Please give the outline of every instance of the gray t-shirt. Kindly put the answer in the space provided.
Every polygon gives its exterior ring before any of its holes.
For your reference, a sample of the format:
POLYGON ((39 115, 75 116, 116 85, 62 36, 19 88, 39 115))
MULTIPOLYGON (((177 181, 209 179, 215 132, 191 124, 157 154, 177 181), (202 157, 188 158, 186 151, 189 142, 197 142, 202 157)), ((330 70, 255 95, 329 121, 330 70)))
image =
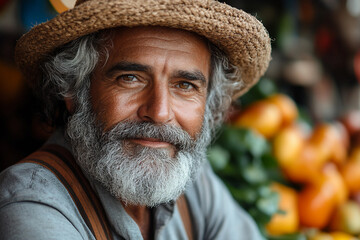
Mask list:
MULTIPOLYGON (((0 239, 13 240, 17 239, 36 240, 62 239, 66 240, 95 239, 85 223, 66 189, 53 173, 40 165, 29 163, 22 163, 13 166, 0 173, 0 239)), ((262 239, 254 222, 245 211, 238 206, 229 193, 224 185, 212 171, 209 165, 205 164, 198 177, 187 189, 185 194, 188 201, 193 225, 194 239, 232 239, 255 240, 262 239)), ((135 222, 126 212, 120 202, 109 194, 100 184, 89 179, 103 206, 109 221, 114 239, 143 239, 140 230, 135 222)), ((176 205, 170 203, 161 205, 154 209, 155 240, 187 239, 186 231, 183 225, 181 217, 176 205)), ((66 146, 63 136, 57 132, 48 142, 66 146)))

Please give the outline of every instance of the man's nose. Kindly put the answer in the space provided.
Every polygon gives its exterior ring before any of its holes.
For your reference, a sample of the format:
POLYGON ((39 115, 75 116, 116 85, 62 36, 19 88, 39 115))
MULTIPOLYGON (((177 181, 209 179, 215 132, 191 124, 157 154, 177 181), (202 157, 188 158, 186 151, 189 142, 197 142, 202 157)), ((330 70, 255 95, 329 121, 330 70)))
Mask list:
POLYGON ((168 87, 162 86, 154 86, 150 91, 145 94, 148 96, 145 96, 142 104, 138 110, 138 115, 141 120, 156 123, 162 123, 160 124, 168 123, 174 118, 174 114, 172 110, 171 97, 168 87))

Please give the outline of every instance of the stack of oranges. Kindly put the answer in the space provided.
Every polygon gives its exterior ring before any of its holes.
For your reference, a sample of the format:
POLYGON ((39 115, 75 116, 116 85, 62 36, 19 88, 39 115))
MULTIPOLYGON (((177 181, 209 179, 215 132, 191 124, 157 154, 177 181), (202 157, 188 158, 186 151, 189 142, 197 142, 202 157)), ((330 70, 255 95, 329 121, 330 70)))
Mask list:
POLYGON ((309 239, 313 240, 330 239, 338 240, 343 239, 357 239, 356 236, 360 236, 360 145, 352 146, 349 133, 345 125, 339 122, 333 123, 320 123, 314 127, 306 127, 298 121, 298 109, 293 100, 284 94, 276 94, 256 102, 243 109, 233 122, 234 126, 250 128, 261 134, 271 142, 274 156, 277 160, 283 174, 290 184, 286 185, 279 183, 274 183, 272 189, 280 194, 280 213, 275 214, 267 226, 267 230, 270 235, 278 235, 294 233, 306 229, 317 229, 316 233, 309 234, 309 239))

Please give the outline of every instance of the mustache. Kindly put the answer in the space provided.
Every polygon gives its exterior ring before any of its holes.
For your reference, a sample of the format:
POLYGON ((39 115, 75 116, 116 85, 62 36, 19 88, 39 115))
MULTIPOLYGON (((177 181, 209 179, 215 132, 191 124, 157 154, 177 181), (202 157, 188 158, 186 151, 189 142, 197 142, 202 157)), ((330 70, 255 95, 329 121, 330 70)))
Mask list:
POLYGON ((120 122, 115 125, 109 130, 103 134, 101 138, 113 141, 120 141, 128 139, 148 138, 152 138, 157 139, 161 141, 169 143, 174 146, 178 150, 188 150, 193 148, 196 144, 196 140, 191 137, 187 132, 179 127, 169 124, 164 124, 160 125, 149 122, 145 122, 131 121, 127 120, 127 121, 120 122))

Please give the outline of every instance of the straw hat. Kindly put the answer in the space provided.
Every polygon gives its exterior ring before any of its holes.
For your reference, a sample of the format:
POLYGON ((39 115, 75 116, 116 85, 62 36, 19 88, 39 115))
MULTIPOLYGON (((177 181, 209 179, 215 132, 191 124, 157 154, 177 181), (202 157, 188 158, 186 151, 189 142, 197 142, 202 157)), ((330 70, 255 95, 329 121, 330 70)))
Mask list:
POLYGON ((239 68, 244 85, 241 90, 235 93, 234 98, 241 95, 257 82, 267 69, 270 59, 271 48, 269 35, 263 25, 254 17, 240 10, 214 0, 78 0, 74 8, 60 14, 47 22, 35 26, 18 41, 15 52, 15 58, 18 65, 31 84, 38 80, 41 76, 39 67, 46 57, 59 47, 82 36, 104 29, 125 26, 129 27, 138 26, 162 26, 183 29, 194 32, 205 37, 225 52, 233 64, 239 68))

